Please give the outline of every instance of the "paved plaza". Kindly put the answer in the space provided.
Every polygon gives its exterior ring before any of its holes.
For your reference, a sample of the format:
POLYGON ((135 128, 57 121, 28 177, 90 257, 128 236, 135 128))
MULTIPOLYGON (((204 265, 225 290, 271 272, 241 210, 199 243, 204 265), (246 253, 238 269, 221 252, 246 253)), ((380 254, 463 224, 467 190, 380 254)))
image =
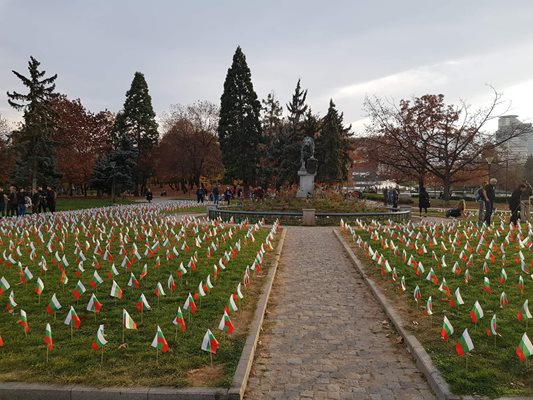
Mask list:
POLYGON ((288 227, 287 235, 254 363, 245 396, 246 400, 275 399, 435 399, 424 377, 419 373, 405 346, 397 343, 398 336, 361 278, 357 273, 332 231, 333 227, 288 227))

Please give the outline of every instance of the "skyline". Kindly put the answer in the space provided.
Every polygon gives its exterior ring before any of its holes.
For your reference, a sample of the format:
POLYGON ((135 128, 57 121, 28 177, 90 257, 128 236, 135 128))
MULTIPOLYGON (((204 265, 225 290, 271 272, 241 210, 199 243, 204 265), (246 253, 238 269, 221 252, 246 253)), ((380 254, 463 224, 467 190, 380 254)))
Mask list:
MULTIPOLYGON (((12 121, 19 120, 21 115, 7 105, 6 91, 22 91, 22 86, 11 70, 26 73, 30 54, 38 59, 48 74, 58 74, 57 91, 73 99, 79 98, 88 109, 94 112, 106 109, 115 113, 121 109, 135 71, 145 74, 158 118, 174 104, 188 104, 198 100, 208 100, 219 105, 226 73, 238 44, 243 49, 252 73, 252 82, 260 100, 273 90, 283 106, 289 101, 299 77, 303 88, 308 89, 308 103, 314 112, 325 116, 330 97, 344 114, 345 122, 353 124, 355 133, 360 133, 365 117, 362 105, 365 95, 393 98, 397 102, 403 98, 442 93, 451 104, 462 98, 475 107, 486 105, 491 95, 490 85, 503 94, 505 103, 500 112, 511 106, 505 114, 517 114, 523 122, 533 121, 533 36, 528 25, 528 15, 533 15, 533 4, 523 1, 511 1, 503 5, 496 1, 462 3, 458 1, 429 5, 422 1, 410 1, 404 4, 387 1, 367 3, 340 1, 325 7, 318 1, 271 2, 268 7, 241 1, 216 2, 206 1, 188 4, 182 2, 160 1, 154 6, 141 1, 113 2, 56 1, 44 4, 35 0, 22 3, 11 0, 0 1, 0 114, 12 121), (21 21, 31 28, 21 32, 21 21)), ((486 129, 495 130, 496 124, 494 120, 486 129)))

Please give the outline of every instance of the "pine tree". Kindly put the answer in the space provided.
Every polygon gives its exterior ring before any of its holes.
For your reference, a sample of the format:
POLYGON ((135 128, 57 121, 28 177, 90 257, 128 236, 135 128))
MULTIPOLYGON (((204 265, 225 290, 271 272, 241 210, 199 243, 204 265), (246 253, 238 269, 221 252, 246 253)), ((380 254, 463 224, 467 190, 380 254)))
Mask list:
POLYGON ((316 149, 318 162, 319 166, 318 170, 317 179, 322 182, 332 183, 346 180, 350 157, 349 156, 349 139, 351 126, 345 128, 343 124, 343 113, 339 114, 332 100, 331 99, 327 115, 323 119, 319 135, 316 142, 316 149))
POLYGON ((136 168, 132 178, 134 182, 136 195, 139 191, 144 194, 147 180, 152 174, 151 150, 157 145, 159 137, 158 129, 158 125, 155 119, 156 115, 152 106, 152 101, 144 75, 136 71, 130 88, 127 92, 123 110, 117 114, 114 129, 114 137, 115 142, 123 137, 127 137, 132 144, 137 153, 136 168))
POLYGON ((238 179, 242 180, 245 186, 256 183, 259 171, 260 153, 260 145, 262 141, 262 133, 260 119, 260 105, 251 80, 251 72, 246 62, 246 58, 239 45, 235 52, 231 66, 228 70, 221 99, 220 118, 218 128, 218 132, 223 160, 225 168, 225 180, 230 181, 238 179))
POLYGON ((260 179, 263 184, 267 184, 272 183, 278 186, 279 169, 279 165, 281 158, 280 136, 284 122, 282 115, 283 110, 274 93, 274 91, 268 94, 267 98, 262 100, 262 118, 263 144, 261 147, 261 175, 260 179))
POLYGON ((291 101, 287 106, 289 113, 288 122, 281 135, 279 143, 281 149, 281 153, 279 169, 280 178, 281 182, 291 184, 297 182, 297 172, 301 166, 301 147, 303 139, 306 135, 304 128, 304 120, 308 107, 305 103, 307 95, 307 90, 303 91, 299 79, 297 83, 296 88, 291 101))
POLYGON ((28 89, 28 94, 23 94, 16 92, 7 92, 8 102, 13 108, 19 111, 23 111, 24 122, 20 128, 11 134, 11 138, 17 158, 15 168, 11 176, 11 181, 19 187, 32 185, 35 190, 38 184, 43 186, 56 184, 61 175, 56 169, 54 153, 56 144, 51 140, 56 124, 56 118, 51 106, 51 101, 59 95, 55 91, 55 81, 58 74, 45 78, 46 71, 39 71, 40 62, 31 56, 28 64, 29 78, 15 71, 12 71, 28 89))

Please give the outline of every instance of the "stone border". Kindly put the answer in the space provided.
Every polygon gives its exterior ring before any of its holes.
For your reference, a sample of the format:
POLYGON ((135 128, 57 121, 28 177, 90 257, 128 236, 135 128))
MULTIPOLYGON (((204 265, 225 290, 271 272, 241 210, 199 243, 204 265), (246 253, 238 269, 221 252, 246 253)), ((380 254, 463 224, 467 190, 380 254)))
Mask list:
POLYGON ((448 385, 438 370, 434 366, 430 357, 416 337, 404 328, 404 323, 400 315, 396 311, 386 297, 381 291, 374 281, 369 278, 362 267, 361 262, 336 228, 333 232, 354 264, 357 270, 380 304, 400 335, 403 337, 409 351, 415 360, 416 367, 423 373, 431 388, 439 400, 454 400, 472 398, 459 396, 452 394, 448 385))
POLYGON ((241 400, 245 391, 254 356, 266 309, 287 231, 283 227, 280 240, 275 250, 275 255, 271 265, 268 269, 267 281, 264 283, 263 290, 259 299, 249 333, 238 364, 236 370, 231 389, 206 387, 177 389, 169 387, 139 387, 129 388, 113 387, 101 389, 76 385, 58 385, 17 382, 8 382, 0 383, 0 400, 113 400, 117 399, 125 400, 241 400))

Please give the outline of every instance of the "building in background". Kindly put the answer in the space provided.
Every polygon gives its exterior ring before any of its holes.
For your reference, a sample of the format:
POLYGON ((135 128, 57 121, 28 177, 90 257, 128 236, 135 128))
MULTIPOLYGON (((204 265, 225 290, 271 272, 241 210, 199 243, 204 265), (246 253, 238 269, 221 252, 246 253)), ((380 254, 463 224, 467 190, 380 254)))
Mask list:
POLYGON ((501 140, 510 135, 515 135, 519 132, 519 136, 514 137, 499 147, 498 152, 502 161, 506 160, 510 163, 517 164, 525 164, 528 156, 533 154, 533 128, 531 123, 524 123, 519 120, 517 115, 507 115, 499 118, 498 123, 498 129, 496 132, 496 140, 501 140))

